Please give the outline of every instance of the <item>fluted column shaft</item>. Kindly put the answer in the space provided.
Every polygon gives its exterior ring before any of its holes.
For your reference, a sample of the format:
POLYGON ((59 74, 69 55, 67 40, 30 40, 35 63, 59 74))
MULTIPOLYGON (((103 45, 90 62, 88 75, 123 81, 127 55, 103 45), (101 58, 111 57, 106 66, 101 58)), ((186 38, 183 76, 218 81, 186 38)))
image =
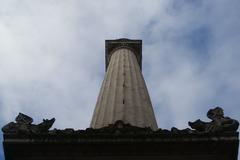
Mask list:
POLYGON ((111 57, 109 65, 104 78, 95 109, 90 127, 95 128, 100 128, 112 124, 117 120, 121 120, 126 123, 130 123, 132 125, 142 127, 150 127, 154 130, 158 129, 154 114, 150 98, 147 89, 146 85, 144 80, 138 63, 136 57, 132 51, 126 48, 120 48, 113 53, 111 57))

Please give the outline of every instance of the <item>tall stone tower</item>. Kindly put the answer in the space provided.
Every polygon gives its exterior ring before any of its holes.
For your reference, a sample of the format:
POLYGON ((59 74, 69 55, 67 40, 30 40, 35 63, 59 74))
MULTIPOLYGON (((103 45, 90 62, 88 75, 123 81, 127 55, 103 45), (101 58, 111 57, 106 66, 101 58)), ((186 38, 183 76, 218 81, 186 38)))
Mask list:
POLYGON ((142 40, 117 39, 119 40, 106 40, 105 52, 106 56, 106 72, 99 95, 97 101, 94 113, 92 119, 90 127, 93 128, 100 128, 113 124, 118 120, 128 123, 134 126, 143 127, 150 127, 154 130, 158 129, 157 125, 148 91, 141 71, 142 47, 142 40))

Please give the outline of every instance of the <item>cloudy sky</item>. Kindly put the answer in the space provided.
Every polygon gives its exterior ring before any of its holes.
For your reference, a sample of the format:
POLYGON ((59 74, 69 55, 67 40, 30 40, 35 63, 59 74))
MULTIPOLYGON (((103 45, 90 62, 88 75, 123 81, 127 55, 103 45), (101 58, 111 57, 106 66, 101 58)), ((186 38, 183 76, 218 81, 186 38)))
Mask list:
MULTIPOLYGON (((206 113, 212 106, 219 106, 223 107, 227 116, 238 119, 240 114, 240 63, 240 44, 240 0, 234 0, 148 0, 133 0, 129 1, 119 0, 96 0, 0 0, 0 127, 14 119, 18 113, 22 112, 31 116, 37 124, 44 118, 56 117, 55 128, 85 128, 89 126, 99 90, 103 79, 105 70, 104 51, 104 44, 106 39, 129 38, 143 40, 143 72, 151 97, 159 127, 169 129, 173 126, 180 128, 187 128, 187 122, 200 118, 207 121, 206 113)), ((3 157, 2 149, 0 146, 0 156, 3 157)))

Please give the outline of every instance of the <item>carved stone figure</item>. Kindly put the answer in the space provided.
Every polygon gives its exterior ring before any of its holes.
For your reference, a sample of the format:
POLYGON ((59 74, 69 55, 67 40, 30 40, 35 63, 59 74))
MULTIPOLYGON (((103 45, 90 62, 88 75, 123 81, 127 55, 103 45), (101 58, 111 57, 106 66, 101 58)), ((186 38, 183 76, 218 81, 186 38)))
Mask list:
POLYGON ((55 118, 49 119, 51 120, 45 119, 43 119, 43 122, 39 124, 35 125, 36 124, 32 124, 33 120, 32 118, 24 114, 20 113, 19 114, 16 118, 16 124, 15 122, 11 122, 6 125, 2 128, 3 133, 7 134, 10 133, 18 134, 19 133, 28 134, 32 133, 35 134, 48 133, 49 130, 52 126, 55 120, 55 118))
POLYGON ((194 134, 209 133, 213 133, 236 132, 240 123, 236 120, 232 119, 228 117, 224 117, 223 109, 219 107, 213 108, 215 109, 210 109, 207 113, 207 117, 213 121, 209 122, 204 122, 199 119, 194 122, 188 122, 189 126, 194 130, 188 128, 184 129, 178 129, 174 127, 170 130, 163 129, 159 128, 159 129, 155 131, 148 127, 143 128, 124 123, 123 121, 119 120, 112 124, 109 124, 108 126, 97 129, 92 128, 88 128, 85 130, 77 130, 66 128, 68 129, 62 130, 56 129, 49 131, 53 124, 56 118, 49 119, 43 119, 43 122, 38 124, 33 124, 33 119, 25 114, 19 113, 15 120, 17 122, 11 122, 4 126, 2 130, 4 134, 65 134, 63 135, 79 134, 86 135, 84 134, 93 135, 109 134, 112 135, 139 135, 162 134, 164 135, 169 134, 194 134))
POLYGON ((232 119, 228 117, 224 117, 224 113, 222 108, 218 107, 211 109, 207 112, 207 117, 213 121, 209 122, 206 122, 202 121, 199 119, 194 122, 190 122, 188 123, 190 127, 194 129, 199 132, 211 133, 214 132, 233 132, 237 131, 237 130, 239 126, 239 122, 236 120, 232 119))

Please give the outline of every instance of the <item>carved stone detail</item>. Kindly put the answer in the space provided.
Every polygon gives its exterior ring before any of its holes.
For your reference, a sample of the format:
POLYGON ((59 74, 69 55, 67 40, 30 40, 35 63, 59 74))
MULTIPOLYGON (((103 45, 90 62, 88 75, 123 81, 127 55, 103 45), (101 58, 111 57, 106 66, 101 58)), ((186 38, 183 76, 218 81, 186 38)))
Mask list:
POLYGON ((52 126, 55 120, 55 117, 49 120, 44 118, 42 123, 36 125, 32 124, 33 120, 32 118, 28 116, 21 113, 15 118, 16 122, 11 122, 6 125, 2 128, 3 134, 38 134, 61 135, 110 135, 114 136, 125 135, 178 135, 201 134, 206 134, 225 133, 229 132, 232 133, 236 133, 237 130, 240 123, 236 120, 232 119, 228 117, 224 117, 223 109, 219 107, 215 107, 217 108, 211 109, 207 112, 207 117, 211 119, 211 122, 204 122, 199 119, 194 122, 189 122, 189 126, 193 129, 185 128, 187 129, 178 129, 174 127, 170 130, 163 129, 159 128, 159 129, 155 131, 148 127, 143 128, 130 125, 132 124, 127 124, 120 120, 117 121, 113 124, 109 124, 108 126, 97 129, 92 128, 88 128, 84 130, 76 130, 69 128, 62 130, 57 129, 49 130, 52 126))
POLYGON ((107 70, 111 57, 112 53, 117 49, 122 47, 127 48, 131 50, 132 50, 136 57, 140 67, 141 70, 142 66, 142 40, 134 40, 123 38, 119 39, 113 40, 106 40, 105 43, 105 54, 106 70, 107 70))
POLYGON ((18 113, 20 114, 15 118, 16 124, 15 122, 11 122, 6 125, 2 128, 3 133, 6 134, 37 134, 48 133, 49 130, 52 126, 55 120, 55 118, 49 119, 51 120, 45 119, 43 119, 43 122, 39 124, 35 125, 36 124, 32 124, 33 120, 32 118, 22 113, 18 113))
POLYGON ((113 124, 111 124, 106 127, 101 128, 97 129, 94 129, 90 128, 86 130, 89 133, 102 133, 100 132, 104 133, 113 134, 119 135, 117 134, 139 134, 143 133, 145 134, 153 132, 153 130, 149 127, 144 128, 135 126, 130 125, 132 124, 127 124, 120 120, 117 121, 113 124))
POLYGON ((225 132, 236 132, 239 126, 239 122, 236 120, 232 119, 228 117, 224 117, 224 113, 222 108, 218 107, 211 109, 207 112, 207 117, 213 121, 209 122, 206 122, 202 121, 199 119, 194 122, 190 122, 188 123, 190 127, 194 129, 198 132, 203 133, 208 133, 225 132))

